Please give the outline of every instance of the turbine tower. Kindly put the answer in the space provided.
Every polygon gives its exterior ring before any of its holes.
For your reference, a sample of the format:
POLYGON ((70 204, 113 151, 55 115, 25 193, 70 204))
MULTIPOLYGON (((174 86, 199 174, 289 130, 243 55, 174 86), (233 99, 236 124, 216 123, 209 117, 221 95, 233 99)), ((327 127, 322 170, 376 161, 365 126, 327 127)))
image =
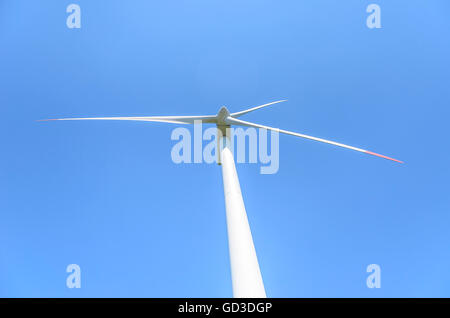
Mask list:
POLYGON ((41 121, 62 120, 123 120, 157 122, 180 124, 193 124, 197 122, 215 124, 217 128, 217 136, 218 146, 216 152, 218 156, 218 164, 222 166, 222 171, 226 211, 229 253, 231 266, 233 297, 242 298, 265 298, 266 294, 248 221, 232 151, 229 130, 231 125, 257 128, 269 130, 330 144, 402 163, 402 161, 363 149, 328 140, 307 135, 244 121, 237 118, 264 107, 283 102, 287 100, 279 100, 231 114, 226 107, 222 107, 216 115, 194 116, 162 116, 140 117, 111 117, 77 118, 45 119, 41 121))

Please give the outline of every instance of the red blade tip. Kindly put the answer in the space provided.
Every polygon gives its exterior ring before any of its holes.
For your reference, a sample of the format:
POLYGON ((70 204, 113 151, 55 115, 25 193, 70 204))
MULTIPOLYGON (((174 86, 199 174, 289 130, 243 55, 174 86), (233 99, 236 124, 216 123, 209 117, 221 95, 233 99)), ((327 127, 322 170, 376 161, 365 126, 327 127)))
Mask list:
POLYGON ((376 156, 386 159, 401 163, 405 163, 404 162, 390 157, 375 153, 370 151, 366 151, 366 153, 376 156))

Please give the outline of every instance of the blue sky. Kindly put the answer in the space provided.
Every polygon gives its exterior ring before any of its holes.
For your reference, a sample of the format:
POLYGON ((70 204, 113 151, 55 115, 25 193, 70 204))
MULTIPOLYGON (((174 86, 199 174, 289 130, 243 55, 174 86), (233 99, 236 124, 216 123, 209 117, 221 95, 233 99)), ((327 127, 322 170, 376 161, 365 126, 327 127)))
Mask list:
POLYGON ((450 224, 448 121, 449 116, 450 28, 448 1, 197 1, 18 1, 0 0, 0 143, 0 297, 228 297, 232 296, 221 169, 213 164, 174 164, 170 158, 172 124, 125 122, 35 122, 44 118, 88 116, 130 116, 215 114, 222 104, 234 111, 284 98, 290 101, 246 116, 246 120, 334 140, 404 160, 405 165, 291 136, 280 136, 280 168, 277 174, 261 175, 257 164, 239 164, 237 168, 266 289, 269 297, 450 297, 450 224), (66 28, 66 6, 73 2, 81 6, 82 29, 66 28), (382 29, 366 28, 366 6, 373 2, 380 5, 382 29), (81 289, 66 288, 66 266, 73 263, 81 266, 81 289), (381 266, 381 289, 366 288, 366 267, 373 263, 381 266))

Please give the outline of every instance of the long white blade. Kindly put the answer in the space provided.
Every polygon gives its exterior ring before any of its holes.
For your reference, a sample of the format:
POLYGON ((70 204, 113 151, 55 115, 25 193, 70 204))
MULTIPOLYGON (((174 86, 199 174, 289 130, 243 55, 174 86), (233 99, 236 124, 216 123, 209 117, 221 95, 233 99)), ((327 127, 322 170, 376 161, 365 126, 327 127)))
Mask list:
POLYGON ((286 134, 313 140, 322 142, 349 149, 376 156, 383 158, 401 163, 403 163, 402 161, 373 152, 359 148, 354 147, 340 143, 311 136, 303 134, 293 132, 271 127, 261 125, 236 119, 234 118, 228 117, 226 120, 228 124, 244 126, 264 129, 271 130, 286 134))
POLYGON ((51 119, 39 120, 41 121, 64 120, 120 120, 139 121, 156 122, 160 122, 180 124, 193 124, 195 120, 200 120, 205 123, 214 123, 216 116, 164 116, 142 117, 104 117, 82 118, 69 118, 51 119))
POLYGON ((233 113, 230 115, 235 118, 239 117, 248 113, 264 107, 266 107, 275 104, 287 101, 288 100, 281 100, 273 102, 258 106, 245 110, 239 112, 233 113))

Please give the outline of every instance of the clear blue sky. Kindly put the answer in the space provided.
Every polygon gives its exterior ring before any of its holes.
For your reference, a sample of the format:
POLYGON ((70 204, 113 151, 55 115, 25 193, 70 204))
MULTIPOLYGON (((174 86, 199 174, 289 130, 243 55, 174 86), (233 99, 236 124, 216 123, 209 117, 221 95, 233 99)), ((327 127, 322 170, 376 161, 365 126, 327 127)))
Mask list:
POLYGON ((280 136, 280 171, 273 175, 259 175, 259 164, 241 164, 237 167, 268 297, 413 297, 450 296, 450 248, 449 143, 450 3, 446 1, 312 1, 125 1, 99 0, 47 1, 0 0, 0 297, 227 297, 232 296, 221 169, 213 164, 174 164, 170 158, 172 125, 158 123, 120 122, 34 122, 38 119, 81 116, 130 116, 215 114, 222 104, 234 111, 284 98, 290 101, 246 116, 247 120, 322 137, 378 152, 405 161, 403 165, 363 154, 289 136, 280 136), (78 30, 66 28, 66 6, 72 2, 81 5, 82 28, 78 30), (73 263, 80 265, 82 272, 82 289, 66 288, 66 265, 73 263), (366 6, 371 3, 380 4, 382 29, 366 28, 366 6), (381 289, 366 288, 366 266, 373 263, 381 265, 381 289))

